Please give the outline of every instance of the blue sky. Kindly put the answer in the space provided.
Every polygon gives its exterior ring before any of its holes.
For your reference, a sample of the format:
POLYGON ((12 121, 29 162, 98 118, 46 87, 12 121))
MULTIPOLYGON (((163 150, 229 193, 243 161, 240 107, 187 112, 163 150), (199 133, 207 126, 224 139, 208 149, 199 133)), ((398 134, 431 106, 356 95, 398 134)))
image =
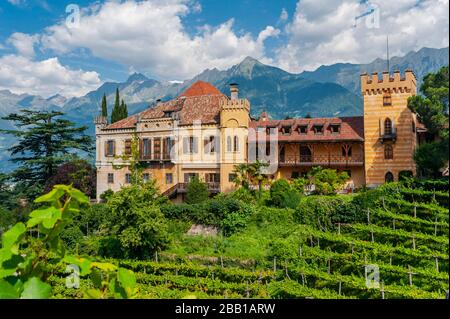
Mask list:
POLYGON ((386 34, 390 34, 391 52, 395 55, 402 55, 425 46, 440 48, 448 45, 448 0, 406 0, 399 2, 380 0, 376 2, 352 0, 242 0, 147 0, 107 0, 103 1, 83 0, 2 0, 0 4, 0 89, 8 89, 16 93, 26 92, 46 96, 58 93, 68 96, 82 95, 109 80, 122 81, 131 73, 136 71, 160 80, 182 80, 190 78, 207 68, 225 69, 241 61, 247 55, 294 73, 315 69, 320 65, 340 62, 367 63, 378 57, 384 56, 386 34), (66 23, 68 4, 76 4, 81 11, 79 23, 75 29, 66 23), (365 16, 356 21, 357 16, 365 16))

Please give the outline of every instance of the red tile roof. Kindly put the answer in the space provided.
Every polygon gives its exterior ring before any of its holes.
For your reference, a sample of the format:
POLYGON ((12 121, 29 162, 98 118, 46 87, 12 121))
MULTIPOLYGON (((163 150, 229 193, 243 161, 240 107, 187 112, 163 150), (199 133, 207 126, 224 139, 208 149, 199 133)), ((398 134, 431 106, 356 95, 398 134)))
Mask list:
POLYGON ((209 83, 198 81, 193 84, 183 93, 178 97, 170 101, 161 103, 155 106, 149 108, 139 113, 117 122, 109 125, 105 129, 116 129, 135 128, 138 119, 154 119, 163 118, 166 112, 180 112, 179 120, 179 125, 186 125, 193 124, 194 121, 200 121, 204 124, 220 123, 220 100, 228 98, 216 88, 209 83))
POLYGON ((223 95, 218 89, 209 83, 201 81, 198 81, 193 84, 184 92, 179 96, 182 97, 192 97, 196 96, 213 95, 223 95))
POLYGON ((364 124, 363 117, 342 117, 340 118, 307 118, 283 120, 257 121, 253 121, 249 124, 251 128, 256 129, 259 127, 276 127, 278 132, 278 141, 283 142, 308 142, 321 141, 326 142, 353 141, 364 141, 364 124), (331 132, 330 124, 340 124, 340 133, 334 133, 331 132), (315 125, 324 125, 324 130, 323 134, 315 134, 314 129, 315 125), (300 134, 298 128, 303 125, 307 125, 307 134, 300 134), (290 127, 292 132, 288 135, 283 135, 282 130, 283 127, 290 127))

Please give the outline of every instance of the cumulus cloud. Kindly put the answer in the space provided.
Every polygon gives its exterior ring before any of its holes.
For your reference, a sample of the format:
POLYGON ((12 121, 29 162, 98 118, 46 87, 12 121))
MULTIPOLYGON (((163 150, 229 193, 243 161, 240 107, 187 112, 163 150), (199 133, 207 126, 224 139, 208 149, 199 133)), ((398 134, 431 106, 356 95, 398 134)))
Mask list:
POLYGON ((50 49, 61 54, 69 53, 79 48, 87 48, 94 56, 120 63, 129 67, 145 71, 162 79, 173 78, 186 79, 208 68, 226 68, 241 61, 248 55, 267 61, 271 60, 265 57, 264 46, 264 41, 269 37, 278 35, 280 31, 270 26, 261 31, 256 38, 249 33, 237 34, 233 31, 233 18, 217 26, 206 25, 201 27, 197 35, 190 35, 183 26, 182 17, 188 14, 199 10, 198 3, 187 0, 159 0, 142 2, 134 1, 127 1, 123 2, 111 1, 81 11, 79 27, 71 28, 64 22, 48 27, 42 37, 42 44, 45 49, 50 49))
POLYGON ((80 70, 73 70, 61 65, 57 57, 41 61, 35 61, 25 56, 13 55, 7 55, 0 58, 0 89, 8 89, 15 93, 26 93, 48 97, 58 93, 67 97, 79 96, 83 95, 99 86, 101 82, 99 76, 96 72, 87 72, 80 70))
POLYGON ((39 37, 36 35, 31 35, 15 32, 17 33, 14 33, 8 38, 7 43, 13 46, 17 51, 20 55, 27 57, 34 57, 35 54, 34 45, 39 41, 39 37))
POLYGON ((293 72, 297 72, 314 69, 321 65, 341 62, 368 63, 376 58, 385 56, 386 46, 386 35, 389 35, 390 48, 392 55, 404 55, 412 50, 417 50, 423 47, 448 47, 449 35, 449 18, 448 14, 449 0, 426 0, 422 1, 412 0, 393 1, 379 0, 375 3, 365 2, 358 2, 351 0, 303 0, 298 2, 292 21, 286 27, 288 42, 277 49, 276 65, 293 72), (357 20, 355 18, 369 12, 371 8, 379 9, 379 24, 376 23, 376 19, 372 20, 377 11, 357 20))

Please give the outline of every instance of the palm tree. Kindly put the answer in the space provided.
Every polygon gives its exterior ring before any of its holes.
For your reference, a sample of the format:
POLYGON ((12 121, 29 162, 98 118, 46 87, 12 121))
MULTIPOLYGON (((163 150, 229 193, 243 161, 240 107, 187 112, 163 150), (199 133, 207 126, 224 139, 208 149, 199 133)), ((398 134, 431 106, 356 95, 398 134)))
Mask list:
POLYGON ((252 185, 258 184, 259 197, 261 196, 262 186, 268 179, 266 174, 264 174, 263 169, 269 165, 258 160, 254 163, 243 163, 235 166, 234 171, 236 175, 235 181, 236 185, 238 185, 248 189, 252 185))

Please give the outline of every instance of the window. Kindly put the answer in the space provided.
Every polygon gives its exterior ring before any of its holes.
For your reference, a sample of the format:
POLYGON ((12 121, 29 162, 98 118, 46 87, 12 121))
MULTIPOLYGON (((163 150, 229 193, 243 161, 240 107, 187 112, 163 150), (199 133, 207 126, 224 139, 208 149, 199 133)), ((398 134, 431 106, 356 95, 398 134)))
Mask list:
POLYGON ((108 157, 114 157, 115 155, 115 141, 111 140, 107 140, 105 146, 105 156, 108 157))
POLYGON ((234 136, 234 146, 233 151, 235 152, 239 152, 239 140, 238 136, 234 136))
POLYGON ((268 135, 275 134, 277 128, 275 127, 267 127, 266 130, 266 134, 268 135))
POLYGON ((143 176, 143 181, 147 183, 148 182, 150 181, 150 174, 148 173, 144 173, 143 176))
POLYGON ((386 118, 384 124, 384 134, 387 135, 391 135, 393 131, 392 128, 392 121, 388 118, 386 118))
POLYGON ((286 126, 282 127, 282 134, 285 135, 291 135, 291 126, 286 126))
POLYGON ((110 184, 114 183, 114 174, 112 173, 108 173, 107 178, 107 182, 110 184))
POLYGON ((167 137, 163 139, 163 159, 170 159, 170 154, 172 146, 172 139, 169 137, 167 137))
POLYGON ((343 157, 347 157, 347 154, 349 158, 350 157, 352 156, 352 148, 350 145, 347 149, 345 146, 342 146, 342 155, 343 157))
POLYGON ((271 144, 272 143, 268 142, 266 144, 266 156, 270 156, 271 152, 271 144))
POLYGON ((220 174, 216 173, 206 173, 205 176, 205 181, 208 183, 220 183, 220 174))
POLYGON ((204 153, 206 154, 211 153, 215 153, 216 151, 216 140, 215 136, 209 136, 209 137, 205 139, 204 144, 204 153))
POLYGON ((384 155, 385 159, 393 159, 393 149, 392 145, 388 144, 386 144, 385 147, 384 151, 384 155))
POLYGON ((154 159, 160 159, 161 157, 161 137, 160 139, 159 137, 154 139, 154 150, 153 148, 154 154, 154 159))
POLYGON ((125 176, 125 182, 126 184, 130 184, 131 182, 131 175, 130 173, 126 173, 125 176))
POLYGON ((232 150, 232 140, 230 136, 228 136, 227 139, 227 152, 231 152, 232 150))
POLYGON ((292 172, 291 177, 293 179, 299 178, 300 174, 299 172, 292 172))
POLYGON ((385 175, 385 182, 388 183, 392 182, 394 181, 394 177, 392 173, 391 172, 387 172, 385 175))
POLYGON ((412 121, 412 132, 415 133, 416 133, 416 126, 415 121, 412 121))
POLYGON ((173 182, 173 174, 171 173, 166 173, 166 184, 172 184, 173 182))
POLYGON ((340 126, 341 128, 340 124, 332 124, 330 125, 330 129, 333 135, 334 134, 339 134, 340 132, 340 126))
POLYGON ((127 139, 126 141, 125 139, 125 155, 131 155, 132 151, 132 141, 131 139, 127 139))
POLYGON ((198 173, 185 173, 184 176, 185 183, 189 183, 191 181, 195 178, 198 178, 198 173))
POLYGON ((389 94, 385 94, 383 97, 383 105, 386 106, 391 106, 392 104, 392 99, 390 94, 388 93, 389 94))
POLYGON ((323 134, 323 129, 324 129, 323 125, 314 125, 314 130, 315 134, 319 135, 323 134))
POLYGON ((300 134, 307 134, 307 130, 308 126, 306 125, 300 125, 298 128, 300 134))
POLYGON ((236 174, 232 173, 229 174, 229 180, 228 178, 229 182, 235 182, 236 178, 236 174))
POLYGON ((312 154, 310 148, 307 146, 300 146, 300 161, 303 162, 312 162, 312 154))
POLYGON ((191 137, 185 137, 183 140, 183 148, 184 154, 191 154, 198 153, 198 141, 197 143, 198 138, 193 136, 189 136, 191 137))
POLYGON ((142 141, 142 156, 145 160, 146 159, 151 157, 151 140, 147 138, 144 138, 142 141))

